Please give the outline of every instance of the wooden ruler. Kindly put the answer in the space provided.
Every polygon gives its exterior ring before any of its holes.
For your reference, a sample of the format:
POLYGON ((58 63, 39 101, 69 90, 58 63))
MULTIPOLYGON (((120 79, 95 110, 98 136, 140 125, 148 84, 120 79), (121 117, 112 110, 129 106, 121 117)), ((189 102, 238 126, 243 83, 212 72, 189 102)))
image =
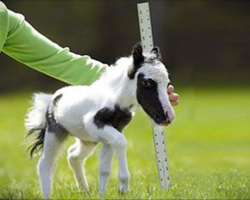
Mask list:
MULTIPOLYGON (((164 131, 163 127, 162 127, 158 125, 152 120, 151 119, 152 123, 154 139, 155 150, 157 162, 158 172, 160 183, 160 185, 162 189, 166 189, 170 188, 170 183, 169 174, 168 163, 165 140, 164 131)), ((153 46, 153 38, 151 22, 150 15, 149 3, 148 2, 144 3, 137 4, 138 13, 140 30, 141 42, 143 47, 143 51, 148 53, 152 50, 153 46)))

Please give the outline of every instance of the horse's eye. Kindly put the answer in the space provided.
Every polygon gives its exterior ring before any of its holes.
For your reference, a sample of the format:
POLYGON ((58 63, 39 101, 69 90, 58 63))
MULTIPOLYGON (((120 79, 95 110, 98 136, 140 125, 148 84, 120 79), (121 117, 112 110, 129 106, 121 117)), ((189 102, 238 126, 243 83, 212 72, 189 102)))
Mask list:
POLYGON ((147 88, 151 88, 153 85, 151 81, 149 80, 143 80, 142 83, 143 87, 147 88))

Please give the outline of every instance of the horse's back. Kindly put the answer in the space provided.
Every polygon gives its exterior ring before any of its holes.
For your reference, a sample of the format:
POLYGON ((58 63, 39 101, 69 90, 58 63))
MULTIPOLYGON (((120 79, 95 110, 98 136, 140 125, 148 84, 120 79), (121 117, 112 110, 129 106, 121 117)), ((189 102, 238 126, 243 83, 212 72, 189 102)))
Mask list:
POLYGON ((87 112, 88 108, 87 104, 89 104, 91 100, 91 98, 90 91, 88 86, 69 86, 63 88, 59 90, 55 93, 53 99, 57 98, 57 96, 61 96, 57 103, 57 115, 59 119, 61 115, 62 116, 64 117, 67 115, 72 115, 70 114, 78 115, 85 114, 83 113, 87 112))
POLYGON ((82 134, 86 134, 83 123, 84 116, 88 114, 97 112, 105 101, 106 96, 101 95, 102 92, 98 91, 90 86, 68 86, 57 91, 54 95, 54 100, 57 96, 61 96, 57 103, 56 112, 56 116, 59 123, 70 132, 77 137, 82 134))

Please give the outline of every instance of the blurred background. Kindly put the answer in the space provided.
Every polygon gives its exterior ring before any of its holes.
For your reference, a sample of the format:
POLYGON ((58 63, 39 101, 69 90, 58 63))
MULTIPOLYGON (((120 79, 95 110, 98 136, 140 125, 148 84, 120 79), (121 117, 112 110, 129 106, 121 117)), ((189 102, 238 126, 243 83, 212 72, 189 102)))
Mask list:
MULTIPOLYGON (((164 196, 154 196, 154 190, 158 185, 152 130, 147 116, 139 109, 131 123, 125 130, 125 134, 128 140, 128 159, 132 182, 130 199, 188 199, 250 199, 250 125, 250 65, 250 1, 222 0, 149 0, 150 4, 154 43, 161 48, 164 62, 167 66, 176 92, 180 95, 180 104, 174 108, 176 112, 175 122, 165 130, 172 190, 164 196)), ((63 47, 69 47, 73 53, 86 54, 104 63, 113 64, 119 57, 129 55, 134 44, 138 42, 140 38, 136 4, 144 1, 129 0, 3 0, 7 7, 12 10, 23 14, 27 20, 40 32, 63 47)), ((32 198, 39 199, 39 185, 36 175, 36 165, 38 158, 29 161, 26 149, 28 145, 22 145, 25 135, 24 120, 26 111, 32 105, 29 103, 32 92, 43 91, 53 92, 65 84, 27 67, 1 53, 0 59, 0 198, 5 199, 13 198, 18 199, 32 198)), ((58 164, 58 169, 55 184, 57 192, 54 199, 82 199, 81 193, 77 196, 65 195, 65 187, 75 188, 72 173, 67 164, 66 155, 67 149, 74 139, 70 138, 64 148, 63 155, 58 164)), ((96 188, 97 182, 98 153, 87 161, 87 174, 91 188, 96 188)), ((120 199, 112 194, 116 194, 116 183, 117 165, 115 165, 111 180, 110 192, 112 199, 120 199)))
MULTIPOLYGON (((220 0, 176 0, 150 0, 151 16, 152 20, 154 43, 161 48, 164 62, 168 67, 174 86, 214 86, 245 85, 250 84, 250 69, 249 65, 250 57, 250 10, 250 1, 220 0)), ((98 0, 66 0, 62 1, 40 0, 33 1, 27 0, 3 0, 7 7, 12 10, 23 14, 30 23, 40 32, 63 47, 69 47, 71 51, 82 55, 86 54, 104 63, 113 64, 118 57, 129 55, 132 47, 140 38, 136 4, 144 1, 126 0, 110 0, 106 1, 98 0)), ((1 72, 0 77, 0 92, 12 92, 29 89, 48 89, 57 88, 64 85, 58 81, 48 77, 21 64, 6 56, 2 53, 0 57, 1 72)))

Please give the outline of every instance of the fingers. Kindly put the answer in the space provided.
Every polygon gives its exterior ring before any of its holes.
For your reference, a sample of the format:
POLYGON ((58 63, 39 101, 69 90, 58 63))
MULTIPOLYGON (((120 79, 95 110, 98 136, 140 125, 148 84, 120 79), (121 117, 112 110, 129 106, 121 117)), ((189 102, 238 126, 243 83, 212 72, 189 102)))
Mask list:
POLYGON ((173 85, 169 85, 167 89, 167 93, 169 94, 173 93, 174 89, 174 86, 173 85))
POLYGON ((177 93, 173 93, 174 89, 174 86, 173 85, 169 85, 168 90, 167 88, 167 92, 169 96, 170 103, 174 106, 178 105, 179 103, 179 95, 177 93))
POLYGON ((169 95, 169 97, 171 105, 176 106, 179 104, 179 95, 175 93, 171 94, 173 95, 169 95))

